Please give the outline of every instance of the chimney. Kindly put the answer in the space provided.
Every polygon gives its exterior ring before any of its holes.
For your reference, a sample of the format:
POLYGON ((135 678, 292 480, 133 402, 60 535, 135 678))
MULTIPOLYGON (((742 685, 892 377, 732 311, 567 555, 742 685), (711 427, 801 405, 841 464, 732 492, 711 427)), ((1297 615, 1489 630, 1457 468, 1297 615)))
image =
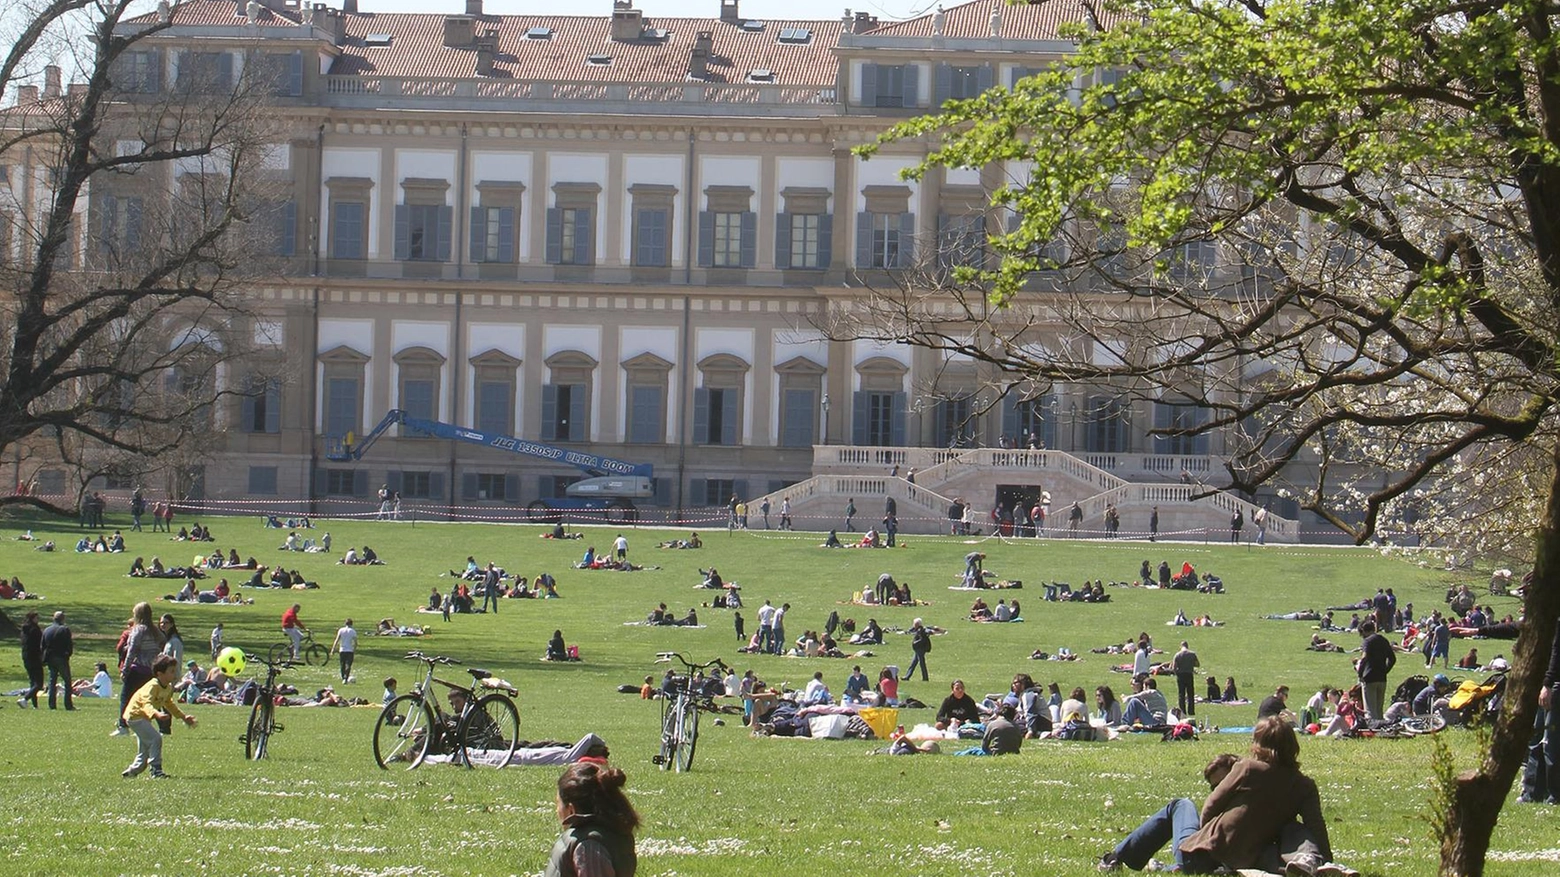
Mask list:
POLYGON ((73 99, 79 99, 85 97, 89 88, 89 83, 83 83, 73 82, 68 85, 68 95, 73 99))
POLYGON ((58 98, 61 94, 61 68, 56 65, 47 65, 45 69, 45 83, 43 89, 43 98, 48 99, 58 98))
POLYGON ((713 48, 713 31, 698 31, 696 37, 695 42, 690 54, 689 71, 689 76, 693 78, 702 78, 706 75, 713 48))
POLYGON ((499 31, 491 28, 484 30, 482 34, 476 38, 476 74, 481 75, 493 75, 499 31))
POLYGON ((879 22, 878 18, 866 12, 856 12, 852 23, 851 32, 854 34, 862 34, 876 29, 879 22))
POLYGON ((358 14, 359 9, 358 4, 358 0, 344 0, 342 11, 347 14, 358 14))
MULTIPOLYGON (((343 14, 322 2, 314 4, 308 8, 308 24, 318 35, 330 38, 333 44, 339 45, 344 35, 345 21, 343 14)), ((350 9, 344 9, 343 12, 355 12, 356 3, 352 1, 350 9)))
POLYGON ((731 23, 740 24, 742 20, 739 13, 738 0, 721 0, 720 20, 724 22, 731 23))
POLYGON ((157 23, 166 24, 170 22, 172 13, 169 0, 159 0, 157 11, 157 23))
POLYGON ((474 45, 475 39, 475 21, 471 16, 463 15, 453 15, 445 17, 443 45, 447 47, 469 47, 474 45))
POLYGON ((18 96, 17 105, 19 106, 36 104, 38 102, 39 90, 37 85, 23 85, 18 87, 18 96))
POLYGON ((479 17, 483 16, 483 0, 466 0, 466 14, 475 17, 479 17))
POLYGON ((644 28, 643 15, 642 11, 635 9, 631 0, 614 0, 614 6, 611 23, 611 39, 615 41, 632 41, 640 39, 644 28))

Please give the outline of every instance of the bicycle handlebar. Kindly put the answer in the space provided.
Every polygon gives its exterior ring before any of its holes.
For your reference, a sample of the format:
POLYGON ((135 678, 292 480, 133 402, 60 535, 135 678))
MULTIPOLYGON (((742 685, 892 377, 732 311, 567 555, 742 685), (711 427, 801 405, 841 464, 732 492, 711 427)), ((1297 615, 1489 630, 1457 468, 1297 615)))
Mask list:
POLYGON ((697 664, 690 661, 684 655, 674 652, 659 652, 655 663, 670 663, 672 658, 676 658, 689 671, 706 669, 716 666, 728 671, 732 669, 718 657, 702 664, 697 664))
POLYGON ((300 662, 290 658, 277 662, 273 662, 258 654, 245 652, 245 657, 246 661, 253 661, 271 668, 282 669, 289 669, 300 665, 300 662))
POLYGON ((453 664, 460 665, 462 662, 456 659, 445 656, 431 656, 419 651, 410 651, 403 658, 407 660, 417 660, 430 664, 453 664))

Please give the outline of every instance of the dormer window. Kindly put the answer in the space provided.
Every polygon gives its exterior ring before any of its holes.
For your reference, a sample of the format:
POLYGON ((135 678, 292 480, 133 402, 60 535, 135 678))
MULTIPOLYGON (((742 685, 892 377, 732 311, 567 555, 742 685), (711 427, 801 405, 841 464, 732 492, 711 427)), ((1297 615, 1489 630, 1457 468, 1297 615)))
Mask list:
POLYGON ((363 39, 364 46, 375 47, 387 47, 391 45, 393 39, 393 35, 384 33, 367 34, 363 39))
POLYGON ((764 31, 766 25, 764 21, 758 20, 744 20, 740 26, 743 31, 756 33, 764 31))
POLYGON ((775 81, 775 75, 773 71, 766 69, 755 69, 749 74, 748 81, 753 82, 769 83, 775 81))
POLYGON ((550 40, 554 32, 550 27, 539 26, 529 28, 525 34, 525 39, 536 40, 550 40))
POLYGON ((605 54, 593 54, 587 57, 586 61, 587 65, 604 67, 612 65, 613 56, 605 54))
POLYGON ((781 30, 778 37, 778 41, 783 44, 792 44, 799 45, 811 43, 812 31, 808 28, 788 27, 781 30))

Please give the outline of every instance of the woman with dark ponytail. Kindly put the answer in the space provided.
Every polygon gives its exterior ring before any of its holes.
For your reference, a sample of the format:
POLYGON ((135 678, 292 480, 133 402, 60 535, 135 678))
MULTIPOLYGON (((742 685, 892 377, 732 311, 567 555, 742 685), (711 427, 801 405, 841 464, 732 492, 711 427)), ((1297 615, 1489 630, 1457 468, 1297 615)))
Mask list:
POLYGON ((558 780, 557 814, 564 828, 551 853, 545 877, 633 877, 637 867, 634 834, 641 820, 624 792, 626 777, 622 771, 590 759, 570 765, 558 780))

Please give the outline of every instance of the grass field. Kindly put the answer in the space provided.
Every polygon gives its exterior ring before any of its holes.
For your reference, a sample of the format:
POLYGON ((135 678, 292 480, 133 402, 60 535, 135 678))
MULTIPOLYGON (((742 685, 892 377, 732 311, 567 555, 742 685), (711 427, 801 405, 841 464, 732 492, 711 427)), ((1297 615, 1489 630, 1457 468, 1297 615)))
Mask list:
MULTIPOLYGON (((656 541, 685 533, 628 529, 631 560, 661 568, 631 573, 572 570, 587 542, 607 550, 616 530, 586 529, 586 542, 542 540, 540 527, 322 522, 334 537, 336 555, 281 554, 282 536, 251 518, 211 519, 220 547, 301 568, 319 591, 256 591, 253 607, 153 604, 174 613, 191 654, 203 658, 210 628, 222 620, 229 643, 260 650, 280 640, 279 616, 296 599, 304 622, 326 641, 349 614, 366 631, 381 617, 433 626, 421 641, 365 636, 358 649, 357 684, 336 689, 377 703, 386 674, 410 684, 417 667, 400 657, 413 646, 495 670, 521 687, 522 737, 571 741, 592 730, 606 739, 645 821, 639 844, 642 875, 1059 875, 1092 873, 1097 855, 1170 796, 1202 797, 1200 768, 1217 751, 1244 751, 1247 735, 1208 734, 1198 742, 1027 743, 1021 755, 996 759, 870 756, 876 743, 752 738, 738 721, 703 726, 693 773, 670 774, 653 767, 660 708, 614 690, 658 670, 654 652, 676 648, 704 660, 718 655, 770 682, 800 686, 819 668, 838 694, 853 661, 738 655, 729 611, 699 609, 705 629, 625 627, 662 600, 678 614, 708 595, 693 587, 711 563, 742 586, 749 632, 763 599, 792 603, 786 634, 821 627, 830 611, 903 629, 915 614, 951 630, 934 644, 931 682, 907 681, 900 691, 935 705, 956 675, 977 695, 1002 691, 1018 670, 1064 686, 1127 685, 1091 649, 1148 630, 1170 652, 1186 636, 1212 675, 1237 677, 1243 695, 1258 700, 1281 682, 1294 688, 1296 707, 1320 684, 1351 681, 1350 656, 1305 652, 1308 624, 1257 620, 1260 614, 1348 603, 1389 585, 1423 611, 1438 605, 1453 575, 1368 550, 1130 542, 980 541, 990 570, 1022 581, 1023 624, 983 625, 963 622, 972 594, 948 590, 972 544, 949 537, 911 537, 894 550, 822 550, 818 533, 712 532, 698 551, 656 550, 656 541), (529 576, 548 570, 559 580, 560 601, 505 601, 500 614, 441 618, 412 612, 470 554, 529 576), (1228 595, 1113 589, 1109 605, 1043 603, 1039 581, 1128 580, 1143 560, 1192 563, 1225 579, 1228 595), (887 570, 933 604, 915 609, 837 605, 887 570), (551 664, 537 660, 555 627, 582 650, 583 663, 551 664), (368 543, 388 565, 347 569, 333 563, 347 545, 368 543), (1229 622, 1215 629, 1165 627, 1179 608, 1229 622), (1084 652, 1076 664, 1029 661, 1031 650, 1084 652)), ((539 874, 558 827, 551 807, 557 768, 379 770, 369 748, 375 709, 284 709, 269 761, 246 763, 239 740, 247 710, 197 707, 198 729, 178 728, 164 751, 172 783, 119 778, 134 752, 133 738, 108 738, 116 703, 82 700, 78 713, 18 710, 12 697, 0 704, 0 776, 9 841, 0 852, 0 874, 539 874)), ((1320 782, 1337 857, 1371 875, 1432 874, 1436 853, 1426 820, 1431 792, 1430 742, 1420 741, 1304 741, 1301 762, 1320 782)), ((177 590, 178 582, 124 577, 134 555, 186 564, 197 547, 130 532, 128 555, 75 555, 75 525, 32 521, 37 537, 57 539, 62 551, 48 555, 12 538, 28 521, 0 528, 0 569, 48 599, 2 606, 17 623, 24 609, 66 610, 78 638, 75 673, 106 660, 131 604, 177 590)), ((1550 810, 1514 804, 1515 792, 1495 837, 1490 875, 1553 875, 1560 860, 1550 810)), ((909 663, 908 637, 891 635, 862 668, 909 663)), ((1251 725, 1256 708, 1207 706, 1198 715, 1224 726, 1251 725)), ((15 645, 0 650, 0 689, 25 682, 15 645)), ((1477 736, 1456 730, 1441 735, 1464 766, 1477 756, 1477 736)), ((299 690, 312 691, 335 678, 331 667, 290 672, 299 690)), ((1421 669, 1411 656, 1401 661, 1392 682, 1421 669)), ((1491 599, 1498 613, 1517 610, 1514 598, 1491 599)))

